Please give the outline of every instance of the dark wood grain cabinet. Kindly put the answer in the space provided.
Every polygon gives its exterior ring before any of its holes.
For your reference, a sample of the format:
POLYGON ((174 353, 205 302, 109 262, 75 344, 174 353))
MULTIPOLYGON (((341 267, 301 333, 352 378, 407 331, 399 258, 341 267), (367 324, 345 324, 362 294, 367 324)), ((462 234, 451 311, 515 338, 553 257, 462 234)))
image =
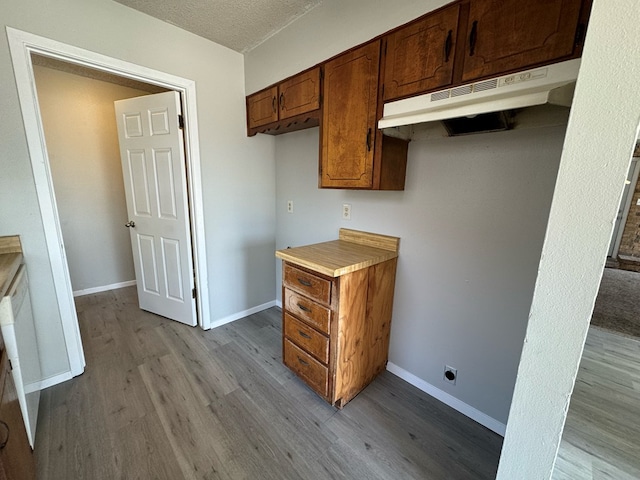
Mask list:
POLYGON ((275 86, 256 93, 247 97, 247 118, 249 130, 274 122, 278 121, 278 110, 277 106, 278 90, 277 86, 275 86))
POLYGON ((260 91, 247 97, 247 120, 248 132, 250 136, 259 133, 278 134, 318 125, 320 102, 321 68, 317 67, 292 77, 276 85, 260 91))
POLYGON ((385 136, 377 127, 377 122, 381 115, 382 102, 379 93, 380 39, 339 56, 324 65, 325 74, 323 90, 324 103, 322 111, 319 187, 324 188, 339 188, 385 190, 404 190, 407 147, 407 141, 385 136))
POLYGON ((421 92, 445 87, 452 83, 454 59, 458 32, 458 25, 460 10, 460 4, 455 4, 425 17, 402 28, 389 35, 385 40, 385 53, 386 51, 383 97, 385 101, 408 96, 421 92))
POLYGON ((579 33, 585 29, 580 24, 582 6, 588 3, 581 0, 542 0, 531 2, 524 2, 517 0, 471 0, 469 4, 469 16, 466 30, 465 51, 462 69, 462 81, 467 81, 517 70, 544 63, 552 63, 561 59, 572 57, 581 39, 579 33))
POLYGON ((320 125, 319 188, 386 190, 404 190, 408 141, 386 135, 376 127, 385 102, 391 101, 470 83, 479 80, 580 57, 592 0, 542 0, 531 2, 512 0, 458 0, 362 45, 341 54, 320 65, 247 97, 248 134, 265 133, 278 134, 320 125))

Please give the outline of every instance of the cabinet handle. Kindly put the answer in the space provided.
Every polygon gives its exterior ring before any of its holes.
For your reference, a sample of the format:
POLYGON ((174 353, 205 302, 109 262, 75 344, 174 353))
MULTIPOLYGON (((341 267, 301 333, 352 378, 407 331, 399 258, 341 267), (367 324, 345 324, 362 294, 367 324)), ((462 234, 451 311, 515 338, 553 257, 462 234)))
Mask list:
POLYGON ((9 425, 5 422, 0 420, 0 424, 6 429, 6 434, 4 439, 0 444, 0 450, 4 449, 6 446, 9 440, 9 436, 10 432, 9 425))
POLYGON ((272 99, 272 108, 274 113, 276 113, 277 109, 276 108, 276 99, 275 95, 272 99))
POLYGON ((297 306, 303 311, 307 312, 311 312, 312 310, 305 306, 300 303, 297 303, 297 306))
POLYGON ((299 330, 299 335, 304 338, 307 339, 311 339, 311 336, 310 336, 301 330, 299 330))
POLYGON ((367 151, 371 151, 371 134, 372 132, 370 127, 367 132, 366 141, 366 143, 367 151))
POLYGON ((279 99, 279 103, 281 111, 284 107, 284 93, 281 93, 279 99))
POLYGON ((477 40, 477 27, 478 21, 474 21, 472 25, 472 27, 469 39, 470 56, 473 56, 475 53, 476 44, 477 40))
POLYGON ((452 30, 449 30, 448 33, 445 43, 445 62, 448 62, 449 60, 452 47, 452 30))
POLYGON ((300 363, 305 366, 309 366, 309 363, 304 360, 300 357, 297 357, 299 362, 300 363))
POLYGON ((297 278, 298 282, 304 286, 309 287, 313 286, 311 285, 313 284, 309 281, 305 280, 301 278, 297 278))

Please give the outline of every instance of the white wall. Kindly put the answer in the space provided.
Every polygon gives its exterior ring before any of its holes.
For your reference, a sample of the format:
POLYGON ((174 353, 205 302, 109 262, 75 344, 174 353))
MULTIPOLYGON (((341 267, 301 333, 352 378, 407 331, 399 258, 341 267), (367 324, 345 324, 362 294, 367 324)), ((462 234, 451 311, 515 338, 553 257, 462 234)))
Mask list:
MULTIPOLYGON (((531 300, 548 212, 564 134, 564 125, 454 138, 443 137, 440 131, 419 135, 410 143, 405 192, 375 192, 317 189, 318 129, 278 136, 276 142, 277 180, 277 249, 336 239, 340 226, 401 237, 391 335, 390 362, 502 423, 506 423, 531 300), (458 368, 458 383, 453 387, 442 380, 444 364, 458 368), (342 203, 352 204, 351 221, 341 220, 342 203), (294 214, 286 213, 287 200, 294 200, 294 214)), ((282 268, 278 262, 278 283, 282 268)))
MULTIPOLYGON (((391 333, 390 362, 409 376, 417 377, 423 387, 440 389, 469 407, 476 418, 489 417, 489 423, 502 432, 507 419, 513 390, 564 133, 565 116, 562 126, 520 129, 510 132, 444 139, 441 127, 427 128, 410 143, 405 192, 371 192, 317 189, 318 130, 276 137, 277 191, 277 248, 334 239, 341 226, 402 237, 391 333), (458 369, 458 382, 454 387, 442 380, 445 363, 458 369), (352 204, 352 221, 340 221, 341 203, 352 204), (294 200, 294 214, 286 214, 286 200, 294 200)), ((401 11, 410 16, 401 20, 393 5, 380 3, 343 7, 327 1, 246 56, 247 90, 253 90, 277 79, 281 58, 300 69, 379 34, 444 2, 405 2, 401 11)), ((525 115, 524 126, 540 124, 525 115)))
MULTIPOLYGON (((260 139, 247 139, 245 130, 243 57, 237 53, 111 1, 99 0, 61 0, 54 2, 27 0, 18 5, 12 2, 0 2, 0 23, 75 46, 196 81, 201 155, 205 229, 208 251, 209 296, 213 322, 274 299, 275 196, 274 161, 271 142, 260 139)), ((0 126, 0 235, 21 234, 33 292, 34 314, 43 353, 45 375, 53 375, 68 371, 69 367, 34 183, 6 36, 0 36, 0 107, 4 120, 0 126)))
POLYGON ((135 280, 129 230, 124 227, 127 217, 126 203, 113 101, 147 95, 148 92, 37 65, 34 69, 41 115, 44 127, 59 216, 73 291, 93 289, 135 280))
POLYGON ((321 4, 245 55, 246 83, 247 93, 251 93, 316 64, 426 13, 447 4, 450 0, 323 0, 321 4))

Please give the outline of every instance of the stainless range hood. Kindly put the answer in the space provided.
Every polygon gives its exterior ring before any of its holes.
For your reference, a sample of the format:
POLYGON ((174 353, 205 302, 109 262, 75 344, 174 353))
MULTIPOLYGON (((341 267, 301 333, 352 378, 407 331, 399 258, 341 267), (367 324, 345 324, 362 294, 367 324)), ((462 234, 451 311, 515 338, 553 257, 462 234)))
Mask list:
POLYGON ((379 129, 464 117, 473 117, 480 114, 509 110, 548 103, 567 106, 571 105, 575 83, 580 65, 580 58, 560 63, 494 78, 445 90, 391 102, 384 105, 383 115, 378 124, 379 129))

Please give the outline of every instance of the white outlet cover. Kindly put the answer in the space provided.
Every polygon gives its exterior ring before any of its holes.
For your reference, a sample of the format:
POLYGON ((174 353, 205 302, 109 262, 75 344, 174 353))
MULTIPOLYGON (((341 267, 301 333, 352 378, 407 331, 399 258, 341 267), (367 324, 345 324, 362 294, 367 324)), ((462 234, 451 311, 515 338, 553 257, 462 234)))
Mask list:
POLYGON ((289 213, 293 213, 294 209, 293 202, 294 201, 290 200, 287 203, 287 212, 289 213))
POLYGON ((350 220, 351 218, 351 204, 343 204, 342 209, 342 216, 343 220, 350 220))

